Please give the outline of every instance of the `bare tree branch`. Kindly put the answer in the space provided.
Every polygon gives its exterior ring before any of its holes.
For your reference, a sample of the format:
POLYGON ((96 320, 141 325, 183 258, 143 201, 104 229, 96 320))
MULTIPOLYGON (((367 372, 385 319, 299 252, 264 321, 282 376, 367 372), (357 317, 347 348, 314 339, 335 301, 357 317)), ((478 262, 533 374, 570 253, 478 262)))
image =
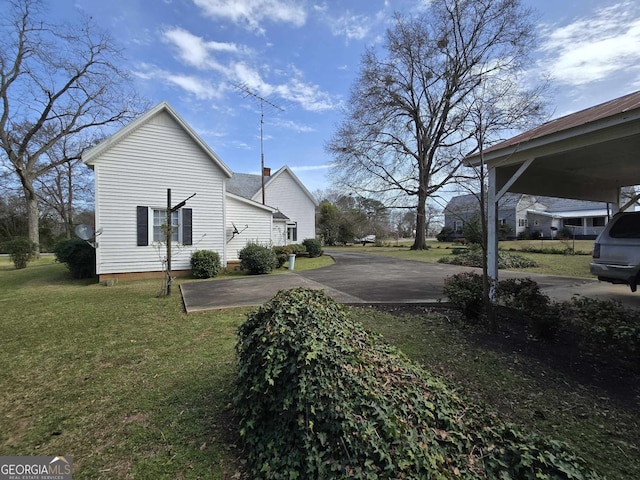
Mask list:
POLYGON ((100 32, 88 21, 78 25, 55 25, 48 22, 38 0, 10 0, 10 11, 5 12, 11 23, 0 27, 0 96, 2 108, 0 115, 0 156, 20 181, 27 204, 30 240, 39 244, 38 224, 39 212, 35 182, 40 179, 41 193, 47 191, 45 175, 58 167, 79 159, 83 150, 92 142, 92 138, 104 136, 103 128, 121 124, 135 117, 144 107, 132 88, 128 75, 117 66, 122 59, 109 36, 100 32), (69 145, 75 145, 75 150, 69 150, 69 145), (51 154, 55 151, 65 155, 51 154))

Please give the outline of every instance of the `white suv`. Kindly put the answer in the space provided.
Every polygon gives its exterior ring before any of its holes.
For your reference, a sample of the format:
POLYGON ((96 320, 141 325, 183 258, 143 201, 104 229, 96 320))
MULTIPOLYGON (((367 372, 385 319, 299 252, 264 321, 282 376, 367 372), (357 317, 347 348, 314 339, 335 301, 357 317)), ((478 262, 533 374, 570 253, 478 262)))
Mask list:
POLYGON ((615 215, 595 241, 592 254, 593 260, 590 264, 590 272, 600 280, 618 284, 626 284, 630 286, 632 292, 635 292, 640 281, 639 275, 640 269, 640 212, 622 212, 615 215))

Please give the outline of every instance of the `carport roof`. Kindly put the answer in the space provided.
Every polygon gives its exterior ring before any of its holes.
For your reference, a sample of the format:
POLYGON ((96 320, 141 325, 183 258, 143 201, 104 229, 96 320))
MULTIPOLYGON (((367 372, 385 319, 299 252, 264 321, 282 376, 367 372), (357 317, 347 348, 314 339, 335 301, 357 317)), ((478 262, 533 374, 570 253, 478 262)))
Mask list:
MULTIPOLYGON (((500 190, 509 183, 508 191, 521 193, 617 203, 618 187, 640 184, 640 169, 638 165, 640 153, 640 91, 638 91, 551 121, 486 149, 482 154, 489 169, 496 168, 496 189, 500 190), (530 162, 526 171, 516 174, 521 165, 530 162)), ((474 166, 480 164, 480 155, 476 154, 465 158, 468 163, 474 166)))

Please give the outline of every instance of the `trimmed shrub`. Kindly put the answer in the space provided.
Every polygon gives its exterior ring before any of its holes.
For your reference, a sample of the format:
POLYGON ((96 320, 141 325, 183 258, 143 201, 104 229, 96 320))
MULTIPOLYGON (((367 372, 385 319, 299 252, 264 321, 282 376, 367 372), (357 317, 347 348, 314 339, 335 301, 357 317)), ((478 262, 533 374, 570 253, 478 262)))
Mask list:
POLYGON ((21 269, 26 268, 28 262, 33 259, 36 249, 36 245, 28 239, 24 237, 17 237, 2 244, 2 250, 8 254, 16 269, 21 269))
MULTIPOLYGON (((466 253, 453 256, 443 257, 438 259, 438 263, 442 263, 463 266, 481 268, 483 259, 483 253, 480 248, 470 250, 466 253)), ((500 250, 498 253, 498 269, 523 268, 529 268, 539 266, 536 262, 520 255, 500 250)))
POLYGON ((395 479, 422 478, 444 479, 513 478, 531 480, 539 478, 596 480, 598 475, 587 470, 583 461, 574 455, 564 444, 521 432, 513 425, 502 423, 496 416, 470 404, 431 374, 352 320, 345 309, 319 290, 296 289, 282 292, 250 315, 240 329, 236 347, 239 359, 234 406, 239 419, 251 477, 257 479, 302 479, 309 478, 356 479, 391 478, 395 479))
POLYGON ((436 239, 440 242, 451 241, 453 238, 454 233, 453 229, 452 229, 448 227, 443 227, 440 232, 436 235, 436 239))
POLYGON ((319 240, 314 238, 308 238, 304 239, 302 244, 311 258, 319 257, 323 254, 321 244, 319 240))
POLYGON ((277 264, 275 268, 281 268, 288 260, 289 256, 292 252, 291 248, 288 246, 273 246, 273 250, 276 255, 277 264))
POLYGON ((247 245, 239 252, 240 268, 250 274, 263 274, 270 273, 277 265, 278 260, 275 253, 272 248, 260 245, 256 243, 247 243, 247 245))
POLYGON ((597 353, 604 352, 629 361, 636 362, 640 361, 640 311, 624 307, 621 303, 613 300, 600 300, 583 297, 573 297, 570 302, 564 302, 559 306, 563 316, 570 322, 571 327, 578 332, 581 344, 587 349, 597 353))
POLYGON ((92 278, 95 274, 95 249, 85 241, 80 239, 72 239, 60 242, 54 246, 54 252, 57 261, 66 265, 74 279, 92 278))
POLYGON ((508 307, 514 308, 528 312, 532 312, 543 309, 548 306, 550 301, 549 297, 541 292, 537 282, 528 278, 519 278, 517 279, 508 279, 499 281, 496 290, 496 296, 498 301, 508 307))
POLYGON ((536 338, 548 340, 554 339, 558 332, 561 324, 559 311, 555 306, 551 304, 549 297, 541 292, 537 282, 527 278, 522 278, 518 279, 507 279, 498 282, 496 290, 496 300, 505 306, 516 309, 524 313, 529 321, 533 334, 536 338))
POLYGON ((302 244, 296 244, 295 243, 287 245, 287 248, 289 248, 291 253, 298 255, 304 254, 307 253, 306 247, 302 244))
POLYGON ((222 267, 220 257, 218 253, 210 250, 198 250, 193 252, 191 258, 191 265, 193 278, 204 279, 216 277, 219 273, 222 267))
POLYGON ((483 276, 472 272, 463 272, 444 279, 444 293, 449 299, 451 303, 462 311, 466 319, 473 321, 478 321, 482 312, 483 302, 482 298, 483 292, 483 276))

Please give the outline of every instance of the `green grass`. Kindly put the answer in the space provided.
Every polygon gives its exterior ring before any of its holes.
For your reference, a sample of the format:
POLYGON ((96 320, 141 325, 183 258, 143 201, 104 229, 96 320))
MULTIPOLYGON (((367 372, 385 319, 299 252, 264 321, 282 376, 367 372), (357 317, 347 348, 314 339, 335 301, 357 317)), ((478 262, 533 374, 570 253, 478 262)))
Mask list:
MULTIPOLYGON (((519 252, 519 254, 535 261, 540 267, 521 269, 516 269, 516 271, 585 278, 594 278, 589 271, 590 255, 583 254, 575 255, 541 254, 537 253, 519 252)), ((359 245, 344 247, 330 247, 330 249, 346 250, 387 256, 398 258, 434 263, 442 257, 452 255, 452 248, 460 248, 460 245, 449 242, 441 242, 431 241, 427 243, 431 249, 423 251, 413 251, 406 245, 377 247, 372 245, 363 246, 359 245)), ((521 250, 525 248, 540 248, 541 240, 514 241, 500 242, 499 248, 507 250, 521 250)), ((593 240, 576 240, 575 247, 576 251, 584 253, 590 252, 593 245, 593 240)), ((567 247, 567 242, 572 245, 571 241, 549 241, 543 241, 542 248, 550 248, 563 249, 567 247)))
POLYGON ((456 386, 464 395, 499 411, 502 417, 521 426, 527 431, 534 431, 566 442, 596 470, 610 480, 640 479, 640 410, 635 402, 633 407, 623 406, 611 401, 603 391, 578 383, 555 370, 547 364, 542 364, 513 351, 507 353, 481 346, 474 339, 473 330, 459 326, 444 316, 431 314, 397 317, 368 308, 353 309, 357 318, 368 329, 381 333, 387 341, 397 346, 413 360, 422 363, 431 371, 444 377, 448 383, 456 386))
POLYGON ((0 263, 0 306, 2 310, 0 350, 0 414, 3 422, 0 431, 0 455, 72 455, 74 459, 74 478, 231 478, 239 468, 234 426, 230 422, 230 402, 235 364, 235 330, 244 321, 246 310, 239 309, 187 316, 183 313, 180 295, 156 299, 161 281, 120 282, 116 287, 104 287, 95 283, 71 281, 64 267, 45 259, 29 265, 27 269, 15 271, 5 262, 0 263))

